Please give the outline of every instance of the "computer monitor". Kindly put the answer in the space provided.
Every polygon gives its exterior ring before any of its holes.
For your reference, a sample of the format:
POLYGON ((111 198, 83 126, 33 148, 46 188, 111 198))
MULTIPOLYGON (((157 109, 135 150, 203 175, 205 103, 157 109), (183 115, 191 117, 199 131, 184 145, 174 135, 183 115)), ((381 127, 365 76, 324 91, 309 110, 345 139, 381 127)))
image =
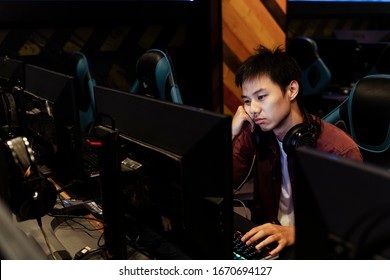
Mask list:
POLYGON ((296 241, 296 258, 304 259, 390 259, 390 254, 390 172, 381 168, 353 160, 323 153, 310 148, 298 148, 297 155, 302 171, 295 195, 296 241))
POLYGON ((30 64, 25 64, 25 89, 21 97, 22 103, 21 109, 23 113, 23 125, 26 136, 30 139, 30 143, 35 155, 38 166, 43 166, 47 167, 48 172, 52 172, 59 177, 64 176, 74 180, 80 176, 81 168, 80 135, 78 111, 75 101, 73 81, 73 77, 30 64))
MULTIPOLYGON (((123 194, 126 220, 126 236, 136 245, 134 240, 139 239, 141 243, 144 238, 143 250, 160 259, 232 259, 232 233, 233 227, 232 188, 231 117, 226 115, 179 104, 159 100, 147 97, 98 86, 94 88, 97 115, 101 117, 100 124, 107 127, 114 126, 119 133, 121 169, 125 171, 123 183, 124 189, 123 194), (170 230, 164 230, 162 219, 169 222, 170 230)), ((112 206, 105 204, 103 196, 103 214, 112 206)))
POLYGON ((18 96, 19 91, 23 88, 24 84, 24 65, 22 61, 5 57, 1 57, 0 60, 0 127, 7 127, 7 132, 10 129, 15 129, 19 128, 20 123, 18 111, 17 106, 19 95, 18 96))

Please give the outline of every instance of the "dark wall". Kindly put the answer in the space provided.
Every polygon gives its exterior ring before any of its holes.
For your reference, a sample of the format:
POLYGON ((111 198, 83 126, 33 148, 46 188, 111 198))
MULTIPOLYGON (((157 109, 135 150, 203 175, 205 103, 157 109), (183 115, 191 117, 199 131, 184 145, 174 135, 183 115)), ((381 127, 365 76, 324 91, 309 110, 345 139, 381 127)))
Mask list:
POLYGON ((135 64, 138 57, 149 48, 158 48, 164 50, 171 56, 175 67, 179 86, 185 103, 194 106, 221 112, 223 108, 222 91, 222 62, 221 7, 220 0, 170 1, 129 1, 26 1, 0 2, 0 56, 7 56, 58 71, 63 71, 64 64, 69 54, 74 51, 81 51, 86 55, 89 61, 92 74, 97 84, 127 91, 135 78, 135 64))
POLYGON ((390 43, 390 3, 375 3, 376 5, 364 3, 350 3, 346 2, 340 3, 331 3, 325 2, 320 4, 315 2, 305 4, 302 0, 301 3, 297 2, 288 2, 287 7, 287 43, 292 38, 296 36, 303 35, 309 36, 317 42, 319 54, 330 69, 333 77, 332 80, 333 84, 344 87, 349 86, 360 78, 369 73, 373 66, 377 63, 382 50, 390 43))

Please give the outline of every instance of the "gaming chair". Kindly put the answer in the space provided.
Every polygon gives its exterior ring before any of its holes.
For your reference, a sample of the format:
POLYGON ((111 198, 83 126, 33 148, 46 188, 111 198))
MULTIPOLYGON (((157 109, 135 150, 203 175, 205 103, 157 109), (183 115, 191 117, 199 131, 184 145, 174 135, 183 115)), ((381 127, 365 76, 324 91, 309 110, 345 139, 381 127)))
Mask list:
POLYGON ((287 51, 290 55, 296 59, 302 70, 303 94, 305 96, 309 96, 314 95, 321 94, 325 88, 330 82, 332 78, 331 72, 319 55, 316 42, 310 38, 305 36, 297 36, 291 40, 288 46, 287 51))
POLYGON ((169 56, 159 49, 150 49, 140 56, 136 64, 136 79, 128 92, 141 94, 162 100, 171 101, 175 103, 183 104, 183 103, 179 88, 176 82, 175 74, 172 62, 169 56))
POLYGON ((369 75, 362 78, 354 85, 347 99, 327 115, 323 119, 323 120, 341 127, 349 133, 358 145, 365 161, 383 166, 390 170, 390 74, 379 74, 377 75, 369 75))
POLYGON ((95 108, 94 91, 94 87, 96 84, 95 80, 91 76, 88 61, 86 57, 83 53, 79 52, 73 52, 68 59, 65 66, 66 73, 76 78, 75 79, 75 87, 77 99, 77 103, 79 107, 80 125, 81 132, 87 134, 93 127, 95 119, 95 108))
POLYGON ((370 70, 368 74, 368 75, 381 74, 390 74, 390 44, 388 45, 386 45, 381 52, 377 61, 373 67, 370 70))

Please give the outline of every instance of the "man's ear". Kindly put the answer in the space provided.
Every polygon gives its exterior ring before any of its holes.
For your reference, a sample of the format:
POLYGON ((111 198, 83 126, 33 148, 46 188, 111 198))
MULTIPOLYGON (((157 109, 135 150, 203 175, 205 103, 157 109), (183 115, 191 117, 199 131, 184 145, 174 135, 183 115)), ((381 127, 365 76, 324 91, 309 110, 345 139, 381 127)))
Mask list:
POLYGON ((294 81, 291 81, 288 87, 287 92, 287 93, 289 97, 290 101, 294 100, 297 96, 299 92, 299 83, 297 81, 293 80, 294 81))

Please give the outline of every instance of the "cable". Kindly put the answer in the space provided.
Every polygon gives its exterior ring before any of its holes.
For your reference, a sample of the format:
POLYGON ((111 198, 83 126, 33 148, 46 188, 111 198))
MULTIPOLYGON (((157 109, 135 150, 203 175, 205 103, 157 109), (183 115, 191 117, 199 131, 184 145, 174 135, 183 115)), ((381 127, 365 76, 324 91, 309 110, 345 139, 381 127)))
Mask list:
POLYGON ((242 200, 238 199, 233 199, 233 201, 237 201, 238 202, 243 206, 245 214, 245 218, 249 219, 250 220, 249 214, 248 211, 248 206, 247 208, 245 204, 242 200))
POLYGON ((83 232, 88 235, 91 236, 89 232, 94 231, 102 231, 98 238, 97 243, 98 248, 94 249, 88 248, 85 247, 76 254, 73 258, 74 259, 86 259, 93 254, 94 255, 98 252, 104 250, 105 246, 104 244, 101 244, 104 236, 104 232, 101 230, 104 230, 104 222, 103 220, 97 218, 93 218, 85 216, 67 215, 48 213, 48 216, 56 218, 60 221, 60 225, 63 223, 65 223, 73 229, 83 229, 83 232), (102 229, 97 227, 92 229, 85 225, 77 221, 75 219, 79 219, 95 221, 99 222, 103 225, 102 229), (75 225, 68 224, 69 220, 80 226, 82 228, 76 227, 73 226, 75 225))
POLYGON ((254 165, 256 157, 256 151, 253 156, 251 166, 249 170, 247 175, 240 185, 234 190, 234 194, 235 194, 241 190, 241 189, 247 181, 252 172, 254 165))
POLYGON ((71 182, 67 184, 62 187, 59 188, 61 189, 57 189, 57 193, 59 194, 65 191, 67 191, 65 190, 73 186, 77 183, 80 183, 81 184, 85 182, 82 180, 72 180, 71 182))
MULTIPOLYGON (((69 215, 64 215, 58 214, 48 213, 48 216, 59 218, 70 219, 80 219, 91 220, 99 222, 103 224, 104 226, 104 221, 100 219, 96 218, 93 218, 85 216, 69 215)), ((97 229, 95 230, 99 230, 101 229, 97 229)))
POLYGON ((50 254, 54 260, 58 260, 57 259, 48 240, 47 236, 44 230, 42 225, 42 221, 40 217, 38 219, 37 217, 37 222, 40 229, 42 233, 46 244, 49 250, 50 254))

